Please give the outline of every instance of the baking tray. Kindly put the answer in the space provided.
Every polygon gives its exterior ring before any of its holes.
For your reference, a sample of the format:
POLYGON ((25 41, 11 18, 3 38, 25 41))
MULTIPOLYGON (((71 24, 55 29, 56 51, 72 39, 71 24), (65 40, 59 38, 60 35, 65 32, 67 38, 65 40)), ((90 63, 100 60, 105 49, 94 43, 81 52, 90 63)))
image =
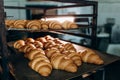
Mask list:
MULTIPOLYGON (((39 74, 31 69, 28 65, 29 60, 25 58, 24 59, 23 53, 18 52, 16 49, 14 49, 12 45, 13 45, 13 42, 9 42, 8 45, 8 46, 11 50, 13 54, 10 57, 10 61, 11 61, 14 68, 14 70, 15 76, 17 80, 75 80, 74 78, 82 76, 83 74, 92 73, 94 71, 100 70, 101 69, 110 64, 112 64, 112 63, 117 61, 120 60, 120 57, 112 55, 106 53, 102 53, 98 51, 94 50, 104 61, 104 64, 102 65, 97 65, 85 63, 82 64, 82 66, 78 67, 78 71, 76 73, 72 73, 60 70, 52 70, 52 72, 48 77, 44 77, 39 74)), ((79 50, 84 47, 79 45, 74 44, 74 45, 78 51, 79 50)))

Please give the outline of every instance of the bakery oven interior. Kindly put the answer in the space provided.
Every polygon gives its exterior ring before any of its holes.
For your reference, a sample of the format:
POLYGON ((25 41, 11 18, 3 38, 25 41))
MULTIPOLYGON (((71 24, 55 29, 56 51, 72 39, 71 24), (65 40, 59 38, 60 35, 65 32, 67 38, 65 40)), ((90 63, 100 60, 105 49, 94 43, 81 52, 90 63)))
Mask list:
MULTIPOLYGON (((92 65, 88 65, 84 64, 85 67, 86 65, 86 68, 81 67, 79 72, 75 74, 61 72, 57 71, 53 72, 52 76, 48 77, 49 78, 39 76, 39 75, 34 72, 31 72, 31 69, 29 69, 28 70, 26 62, 27 63, 26 59, 25 59, 18 54, 20 52, 18 52, 12 47, 11 46, 12 42, 13 42, 20 39, 25 39, 29 37, 34 38, 43 37, 47 35, 51 35, 53 37, 58 38, 65 41, 71 42, 74 44, 80 45, 91 48, 92 49, 96 49, 97 45, 96 35, 97 23, 97 2, 95 1, 83 1, 75 0, 77 1, 59 0, 64 3, 69 2, 73 2, 72 5, 68 5, 56 6, 48 7, 42 6, 42 8, 38 7, 39 6, 30 7, 28 4, 26 7, 12 6, 5 6, 5 8, 10 9, 20 9, 28 10, 38 9, 43 10, 42 12, 42 16, 44 19, 56 17, 65 17, 74 16, 75 20, 74 20, 77 25, 80 26, 76 29, 64 30, 49 30, 45 31, 39 30, 36 31, 32 30, 18 29, 7 28, 7 31, 5 30, 7 33, 7 40, 8 46, 5 48, 4 44, 2 44, 4 49, 2 52, 6 49, 8 49, 9 56, 7 56, 8 60, 8 63, 10 59, 9 67, 8 72, 9 70, 13 78, 14 75, 14 79, 19 80, 40 80, 38 79, 45 80, 54 80, 52 79, 59 80, 64 80, 68 79, 73 80, 89 80, 93 79, 98 80, 103 80, 105 79, 104 74, 106 67, 109 65, 107 64, 112 65, 112 63, 118 61, 119 59, 119 57, 111 55, 105 54, 107 53, 102 53, 98 52, 103 58, 107 58, 105 59, 106 63, 104 65, 98 66, 92 65), (83 11, 84 7, 88 7, 89 6, 93 6, 91 7, 90 8, 91 12, 89 13, 85 13, 79 14, 81 13, 74 14, 77 12, 71 13, 71 12, 63 14, 59 13, 61 14, 47 14, 47 10, 49 12, 49 10, 55 10, 55 12, 59 10, 65 9, 63 12, 67 9, 66 8, 74 9, 74 7, 78 8, 82 8, 83 11), (85 73, 89 73, 89 76, 84 78, 81 76, 85 73), (87 71, 85 71, 81 69, 85 69, 87 71), (24 72, 23 75, 20 72, 24 72), (53 78, 56 76, 58 78, 53 78), (15 71, 18 70, 19 70, 20 68, 20 71, 15 71), (79 40, 81 41, 77 41, 77 39, 79 40), (22 59, 23 61, 20 60, 22 59), (21 68, 22 66, 22 70, 21 68), (14 70, 15 68, 16 70, 14 70), (71 38, 68 38, 69 37, 71 38)), ((5 67, 8 64, 4 64, 6 60, 5 61, 3 59, 2 63, 3 63, 5 67)), ((8 73, 6 72, 2 72, 6 74, 2 74, 2 75, 7 76, 8 73)), ((7 80, 8 80, 6 76, 2 79, 7 80)), ((32 18, 28 17, 27 20, 32 18)), ((3 57, 5 54, 4 52, 4 54, 3 57)), ((27 11, 29 12, 31 11, 27 11)), ((35 19, 34 17, 33 19, 35 19)), ((3 28, 2 30, 4 30, 3 28)), ((4 43, 6 42, 2 42, 4 43)), ((5 58, 6 59, 6 55, 5 58)), ((2 20, 1 21, 2 23, 2 20)))

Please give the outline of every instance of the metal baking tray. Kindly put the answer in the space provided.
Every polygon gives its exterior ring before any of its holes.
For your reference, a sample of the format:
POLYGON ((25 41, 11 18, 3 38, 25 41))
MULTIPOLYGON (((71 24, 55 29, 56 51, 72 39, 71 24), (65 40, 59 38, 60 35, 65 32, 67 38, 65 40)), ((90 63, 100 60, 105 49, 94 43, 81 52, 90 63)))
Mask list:
MULTIPOLYGON (((23 53, 18 52, 16 49, 14 49, 12 45, 13 45, 13 42, 9 42, 8 45, 8 46, 11 50, 12 54, 11 52, 12 55, 10 57, 11 62, 14 68, 14 70, 15 76, 17 80, 69 80, 73 79, 74 80, 74 78, 82 76, 83 74, 92 73, 93 71, 97 71, 112 63, 117 61, 120 60, 120 57, 112 55, 106 53, 102 53, 98 51, 95 50, 98 55, 104 60, 104 64, 102 65, 97 65, 85 63, 82 64, 82 66, 78 67, 78 71, 76 73, 72 73, 60 70, 53 70, 51 74, 47 77, 44 77, 39 74, 31 69, 28 65, 29 60, 25 58, 24 59, 23 53)), ((78 45, 74 44, 78 51, 81 48, 83 48, 83 46, 78 45)))

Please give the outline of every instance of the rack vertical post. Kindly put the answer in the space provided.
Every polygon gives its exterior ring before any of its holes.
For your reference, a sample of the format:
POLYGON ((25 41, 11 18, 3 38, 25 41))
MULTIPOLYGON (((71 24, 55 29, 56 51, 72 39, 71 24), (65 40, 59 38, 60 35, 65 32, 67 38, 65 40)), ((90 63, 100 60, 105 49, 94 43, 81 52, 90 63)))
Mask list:
POLYGON ((8 61, 7 59, 8 55, 7 46, 6 35, 6 31, 4 21, 4 13, 3 0, 0 0, 0 53, 1 51, 0 56, 1 56, 0 65, 2 69, 1 73, 0 71, 1 77, 1 79, 0 80, 10 80, 9 75, 8 61))

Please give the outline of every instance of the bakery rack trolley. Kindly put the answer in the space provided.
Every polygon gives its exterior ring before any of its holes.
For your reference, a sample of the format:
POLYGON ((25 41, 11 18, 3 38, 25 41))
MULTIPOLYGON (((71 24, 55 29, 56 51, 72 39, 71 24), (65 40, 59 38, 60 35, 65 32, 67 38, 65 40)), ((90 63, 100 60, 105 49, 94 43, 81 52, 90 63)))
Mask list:
MULTIPOLYGON (((75 79, 73 78, 77 77, 81 78, 78 76, 81 76, 86 73, 92 73, 90 72, 98 70, 100 69, 120 59, 118 58, 120 57, 115 56, 102 53, 98 51, 96 52, 102 57, 105 62, 105 64, 100 66, 91 65, 85 64, 80 68, 77 70, 80 70, 76 73, 75 74, 67 73, 60 71, 52 71, 54 72, 50 76, 46 78, 36 75, 34 75, 35 74, 34 72, 29 69, 26 65, 27 60, 25 59, 20 55, 13 55, 14 58, 12 58, 13 62, 15 62, 19 65, 15 66, 16 70, 15 73, 16 71, 15 75, 17 75, 17 76, 21 74, 21 75, 25 77, 23 78, 26 80, 30 80, 31 77, 29 76, 32 75, 33 75, 33 76, 33 80, 34 78, 37 80, 39 79, 44 80, 58 80, 75 79), (24 67, 25 69, 21 70, 23 69, 19 70, 17 68, 20 67, 24 67), (14 59, 22 59, 22 61, 18 62, 14 59), (24 74, 24 70, 26 69, 26 73, 24 74), (24 76, 25 74, 27 75, 25 76, 24 76), (34 77, 38 77, 36 78, 34 77)), ((17 7, 11 6, 3 6, 3 1, 1 0, 0 3, 0 38, 1 52, 0 57, 1 55, 1 63, 2 71, 0 75, 1 75, 2 79, 3 80, 10 80, 10 67, 9 69, 8 64, 9 60, 8 55, 9 57, 8 52, 7 43, 6 39, 6 35, 7 29, 5 29, 4 18, 4 8, 21 9, 33 9, 35 8, 23 7, 19 7, 15 6, 17 7)), ((57 1, 65 3, 65 2, 69 2, 76 3, 76 5, 64 6, 49 8, 44 8, 44 12, 46 12, 48 10, 53 9, 57 9, 73 7, 82 6, 80 7, 87 6, 91 6, 92 4, 93 8, 93 14, 87 14, 73 15, 76 16, 88 16, 92 17, 92 27, 86 26, 87 27, 92 29, 92 35, 91 37, 89 36, 84 35, 80 34, 75 34, 70 32, 58 31, 51 31, 53 32, 49 31, 52 33, 56 33, 56 32, 69 34, 74 35, 80 36, 84 37, 89 38, 92 40, 91 44, 95 49, 96 43, 96 36, 97 20, 97 2, 93 1, 84 1, 74 0, 76 1, 72 0, 50 0, 53 1, 57 1)), ((44 17, 47 16, 47 17, 51 16, 53 17, 57 15, 54 15, 44 15, 44 17)), ((68 16, 66 15, 58 15, 59 16, 68 16)), ((18 80, 16 79, 21 80, 21 79, 16 78, 14 79, 18 80)), ((18 53, 15 51, 14 51, 14 52, 18 53)), ((84 26, 86 25, 81 25, 84 26)), ((80 20, 79 18, 78 20, 80 20)), ((78 44, 77 46, 79 46, 78 44)))

